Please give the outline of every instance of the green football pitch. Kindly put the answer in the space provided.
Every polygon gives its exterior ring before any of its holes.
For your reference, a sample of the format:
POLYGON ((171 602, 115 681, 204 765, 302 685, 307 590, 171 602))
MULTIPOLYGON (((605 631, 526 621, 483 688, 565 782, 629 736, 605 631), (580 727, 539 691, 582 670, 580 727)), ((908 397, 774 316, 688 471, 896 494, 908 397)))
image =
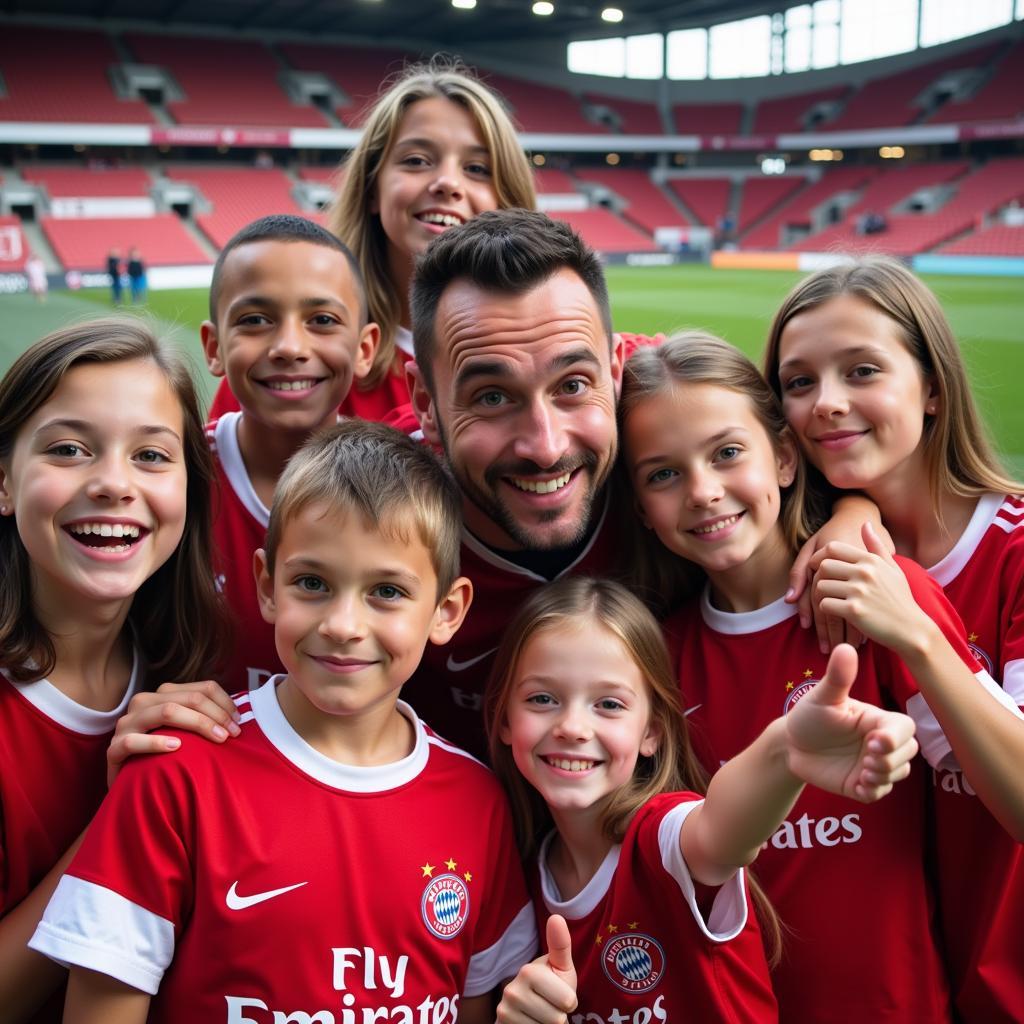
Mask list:
MULTIPOLYGON (((698 327, 718 333, 758 360, 771 316, 787 291, 802 275, 788 272, 723 270, 687 265, 662 268, 608 268, 615 326, 623 330, 650 334, 698 327)), ((935 276, 926 279, 942 301, 964 350, 976 396, 999 450, 1018 476, 1024 474, 1024 401, 1020 395, 1024 384, 1024 283, 1021 279, 935 276)), ((44 305, 25 295, 0 297, 0 372, 34 339, 57 327, 110 312, 109 299, 104 291, 52 293, 44 305)), ((211 396, 215 382, 201 367, 197 327, 206 315, 206 293, 200 289, 152 292, 145 306, 137 310, 155 321, 158 328, 192 357, 202 392, 211 396)))

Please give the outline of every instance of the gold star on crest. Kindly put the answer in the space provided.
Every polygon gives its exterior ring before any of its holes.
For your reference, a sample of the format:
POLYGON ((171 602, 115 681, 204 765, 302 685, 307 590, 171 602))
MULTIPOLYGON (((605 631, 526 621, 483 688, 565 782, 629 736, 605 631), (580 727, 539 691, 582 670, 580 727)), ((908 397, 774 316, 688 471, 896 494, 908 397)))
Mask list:
POLYGON ((802 673, 805 679, 812 677, 813 673, 811 669, 807 669, 802 673))
POLYGON ((454 871, 457 865, 454 859, 450 859, 445 862, 446 866, 449 871, 454 871))
POLYGON ((639 921, 633 921, 628 923, 628 927, 631 931, 635 931, 639 926, 639 921))
POLYGON ((787 692, 792 690, 795 685, 793 681, 786 681, 785 688, 787 692))
POLYGON ((472 875, 470 871, 466 871, 463 876, 466 882, 472 882, 472 875))
POLYGON ((436 866, 430 865, 428 861, 426 864, 421 867, 422 877, 432 877, 433 872, 436 866))
POLYGON ((617 933, 619 930, 618 926, 610 923, 607 927, 608 934, 612 934, 617 933))
POLYGON ((599 946, 603 943, 603 937, 599 932, 595 939, 595 944, 599 946))
POLYGON ((970 643, 974 643, 978 640, 979 636, 976 632, 970 632, 968 639, 970 643))

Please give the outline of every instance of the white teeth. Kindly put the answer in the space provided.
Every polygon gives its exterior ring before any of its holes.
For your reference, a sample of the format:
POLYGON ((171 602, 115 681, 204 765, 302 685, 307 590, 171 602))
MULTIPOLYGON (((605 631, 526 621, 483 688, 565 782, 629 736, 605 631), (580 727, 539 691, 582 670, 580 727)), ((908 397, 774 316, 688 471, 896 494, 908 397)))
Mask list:
POLYGON ((739 514, 734 514, 728 518, 706 527, 693 528, 692 532, 698 534, 709 534, 720 531, 736 522, 739 518, 739 514))
POLYGON ((553 766, 565 771, 576 772, 586 771, 594 767, 597 762, 590 760, 585 760, 557 758, 549 758, 549 763, 553 766))
POLYGON ((538 481, 520 478, 510 478, 511 482, 520 490, 541 494, 551 493, 560 489, 568 483, 572 474, 567 473, 559 477, 546 481, 538 481))
POLYGON ((306 379, 302 380, 280 381, 267 381, 266 385, 269 389, 279 391, 298 391, 311 389, 318 382, 314 379, 306 379))
POLYGON ((430 213, 419 214, 418 219, 425 223, 438 224, 447 227, 455 226, 459 225, 463 222, 461 218, 450 214, 430 213))
MULTIPOLYGON (((94 535, 104 537, 125 537, 136 539, 140 536, 140 529, 137 525, 101 523, 75 523, 68 528, 72 533, 83 535, 94 535)), ((114 547, 108 546, 113 551, 114 547)))

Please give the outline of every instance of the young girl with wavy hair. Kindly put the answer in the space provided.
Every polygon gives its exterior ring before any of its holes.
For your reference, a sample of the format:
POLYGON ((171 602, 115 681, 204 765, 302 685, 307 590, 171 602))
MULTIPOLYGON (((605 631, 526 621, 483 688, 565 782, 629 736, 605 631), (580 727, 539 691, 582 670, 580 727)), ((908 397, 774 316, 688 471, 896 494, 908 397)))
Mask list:
POLYGON ((213 473, 193 384, 187 368, 138 320, 110 318, 75 325, 48 335, 20 355, 0 383, 0 701, 0 822, 0 1001, 7 1019, 60 1020, 62 969, 25 946, 70 854, 106 792, 106 750, 116 723, 135 694, 168 679, 202 679, 213 663, 223 620, 210 566, 209 495, 213 473))

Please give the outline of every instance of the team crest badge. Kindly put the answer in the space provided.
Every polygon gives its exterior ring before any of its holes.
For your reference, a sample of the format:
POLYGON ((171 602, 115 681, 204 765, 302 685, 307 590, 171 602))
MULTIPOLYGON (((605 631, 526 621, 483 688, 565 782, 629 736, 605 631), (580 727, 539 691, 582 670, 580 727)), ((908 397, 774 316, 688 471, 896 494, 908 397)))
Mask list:
POLYGON ((632 993, 643 993, 655 988, 665 972, 665 954, 659 943, 646 934, 633 932, 617 936, 605 945, 602 956, 602 965, 607 978, 621 990, 632 993))
POLYGON ((430 880, 423 893, 421 908, 424 922, 429 930, 438 937, 445 940, 452 939, 461 931, 468 917, 470 901, 468 888, 463 879, 453 874, 444 874, 430 880))
POLYGON ((802 678, 799 682, 787 681, 785 686, 786 698, 784 703, 783 714, 787 714, 796 704, 812 690, 819 680, 813 677, 811 670, 807 669, 802 674, 802 678))
POLYGON ((971 652, 977 660, 985 669, 990 676, 993 675, 993 663, 987 652, 973 641, 977 638, 977 634, 971 634, 971 639, 969 639, 968 646, 971 652))

